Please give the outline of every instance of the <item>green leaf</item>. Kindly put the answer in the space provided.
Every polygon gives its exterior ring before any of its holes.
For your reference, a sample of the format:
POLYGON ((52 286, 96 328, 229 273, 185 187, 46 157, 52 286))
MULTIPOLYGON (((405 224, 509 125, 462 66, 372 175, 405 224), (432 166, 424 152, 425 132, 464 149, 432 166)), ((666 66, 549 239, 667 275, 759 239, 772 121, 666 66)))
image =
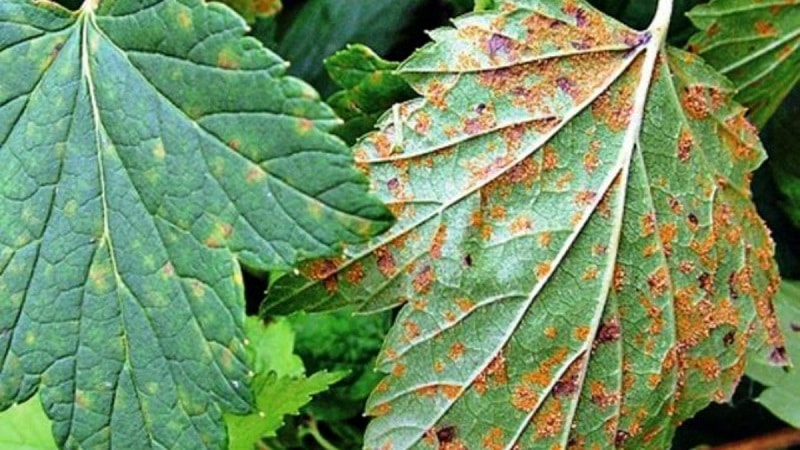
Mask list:
POLYGON ((423 0, 372 0, 358 3, 357 8, 353 3, 339 0, 308 0, 288 22, 281 22, 286 29, 279 39, 278 53, 291 62, 290 73, 308 81, 315 86, 325 95, 331 94, 336 88, 327 78, 323 64, 324 60, 350 43, 364 43, 379 54, 385 54, 400 40, 403 31, 414 17, 411 13, 422 4, 423 0))
POLYGON ((284 318, 265 326, 258 319, 249 317, 245 325, 251 364, 255 372, 252 384, 256 399, 256 411, 246 416, 226 414, 225 418, 230 438, 228 448, 232 450, 252 450, 261 438, 275 436, 277 431, 283 424, 284 416, 288 414, 297 415, 300 408, 311 402, 311 396, 324 391, 347 375, 344 371, 329 373, 323 370, 306 378, 302 360, 293 351, 295 336, 290 323, 284 318))
POLYGON ((800 78, 800 15, 800 3, 793 0, 772 0, 764 1, 742 0, 714 0, 709 3, 696 7, 688 15, 701 31, 691 38, 688 48, 701 56, 734 82, 738 91, 737 100, 750 109, 749 118, 759 127, 763 126, 800 78))
POLYGON ((634 31, 578 1, 523 0, 504 2, 499 11, 466 15, 454 21, 456 28, 434 31, 434 40, 402 65, 401 72, 422 97, 400 105, 354 149, 376 192, 398 215, 398 225, 366 246, 349 246, 346 259, 325 260, 302 268, 306 277, 284 277, 270 288, 265 312, 358 305, 364 311, 378 311, 404 303, 382 351, 378 366, 388 374, 368 400, 368 414, 375 416, 365 436, 365 448, 434 448, 445 445, 473 448, 545 448, 573 446, 579 448, 668 448, 675 426, 711 402, 727 400, 741 376, 746 349, 765 341, 781 345, 769 302, 778 282, 769 236, 750 199, 749 179, 765 156, 754 128, 744 119, 744 109, 732 102, 733 86, 694 55, 662 46, 669 16, 665 1, 648 31, 634 31))
POLYGON ((51 435, 50 422, 42 408, 39 397, 35 396, 24 403, 13 406, 8 410, 0 414, 0 449, 7 450, 56 450, 57 446, 51 435))
POLYGON ((760 358, 750 358, 746 375, 769 387, 761 393, 757 400, 778 417, 795 427, 800 428, 800 369, 796 366, 800 359, 800 282, 784 281, 775 298, 775 310, 780 323, 780 327, 786 338, 786 355, 776 355, 782 358, 787 357, 796 363, 789 369, 778 367, 760 358))
POLYGON ((269 18, 274 16, 279 13, 283 6, 281 0, 217 0, 230 6, 245 19, 248 23, 253 24, 258 18, 269 18))
POLYGON ((169 447, 214 448, 226 443, 221 410, 246 414, 252 406, 242 340, 243 294, 238 260, 258 270, 289 270, 298 260, 337 253, 342 242, 355 243, 389 226, 391 217, 382 205, 366 193, 366 180, 352 167, 350 151, 336 138, 324 132, 339 122, 308 85, 283 75, 285 63, 254 40, 244 37, 246 23, 223 5, 195 0, 119 0, 87 1, 81 10, 73 13, 46 1, 9 0, 0 2, 0 66, 9 69, 0 80, 0 268, 0 410, 30 398, 38 386, 59 446, 129 448, 169 447))
POLYGON ((297 332, 297 353, 307 362, 309 370, 313 371, 327 368, 332 370, 347 371, 349 375, 329 391, 317 397, 307 410, 316 420, 331 421, 350 419, 362 413, 366 399, 383 376, 375 371, 375 360, 391 324, 391 315, 387 313, 371 315, 354 315, 349 309, 327 313, 309 314, 296 314, 290 317, 293 329, 297 332))
POLYGON ((332 80, 343 89, 330 97, 327 102, 342 119, 346 122, 332 131, 352 145, 359 137, 374 129, 375 124, 381 115, 394 104, 411 99, 416 95, 406 81, 395 72, 400 64, 382 59, 366 46, 356 44, 348 46, 345 50, 340 51, 325 60, 325 66, 332 80))

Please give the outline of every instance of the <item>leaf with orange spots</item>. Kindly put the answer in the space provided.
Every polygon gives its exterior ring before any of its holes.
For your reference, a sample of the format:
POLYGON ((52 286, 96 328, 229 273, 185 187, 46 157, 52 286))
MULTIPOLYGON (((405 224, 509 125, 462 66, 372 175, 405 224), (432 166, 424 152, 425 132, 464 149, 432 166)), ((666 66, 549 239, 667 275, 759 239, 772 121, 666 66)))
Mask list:
POLYGON ((75 13, 48 1, 2 0, 0 10, 0 163, 0 411, 27 400, 39 389, 59 446, 67 448, 222 448, 227 443, 221 412, 248 413, 252 398, 243 343, 244 300, 240 262, 260 271, 290 270, 301 260, 338 254, 342 243, 358 243, 390 226, 392 217, 383 205, 367 193, 367 181, 354 167, 350 150, 327 131, 339 122, 308 85, 284 75, 285 63, 246 34, 245 22, 224 5, 197 0, 89 0, 75 13))
POLYGON ((800 365, 800 299, 800 282, 794 281, 783 281, 780 289, 775 298, 775 307, 781 330, 786 338, 786 347, 772 350, 767 359, 756 357, 751 358, 748 362, 747 376, 769 387, 758 395, 757 401, 761 403, 778 417, 795 427, 800 428, 800 365), (791 360, 793 365, 789 367, 781 367, 787 360, 791 360))
POLYGON ((455 20, 455 27, 432 32, 433 41, 400 66, 400 71, 421 97, 394 107, 379 127, 355 146, 356 158, 375 190, 399 218, 394 229, 365 246, 348 246, 345 256, 303 276, 281 278, 269 290, 264 311, 287 311, 299 308, 325 309, 356 303, 365 313, 403 304, 378 360, 387 376, 371 396, 366 411, 374 417, 364 439, 369 449, 444 448, 668 448, 675 426, 711 402, 727 400, 741 376, 747 348, 781 344, 770 305, 777 283, 771 240, 750 199, 750 175, 765 157, 755 130, 744 118, 744 109, 732 102, 733 86, 696 56, 664 45, 671 1, 662 1, 650 28, 635 32, 577 0, 518 0, 500 2, 497 10, 470 14, 455 20), (446 444, 437 439, 441 430, 448 430, 446 444))
POLYGON ((252 24, 258 19, 273 17, 280 12, 283 6, 281 0, 216 0, 226 4, 232 8, 244 18, 248 23, 252 24))
POLYGON ((760 127, 764 125, 800 78, 800 0, 714 0, 707 4, 699 5, 688 13, 691 20, 701 31, 694 35, 687 46, 690 50, 702 56, 706 61, 732 80, 739 92, 735 98, 750 109, 749 119, 760 127))

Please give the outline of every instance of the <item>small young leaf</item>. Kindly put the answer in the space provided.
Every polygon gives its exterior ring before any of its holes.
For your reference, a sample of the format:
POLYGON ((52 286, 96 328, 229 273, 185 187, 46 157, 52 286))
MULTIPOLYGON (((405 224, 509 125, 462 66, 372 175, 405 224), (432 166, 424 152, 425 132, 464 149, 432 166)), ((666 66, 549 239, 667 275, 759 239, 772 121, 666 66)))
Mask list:
POLYGON ((690 39, 688 49, 702 56, 709 63, 731 79, 739 92, 736 99, 750 109, 749 119, 759 127, 764 125, 800 78, 800 2, 793 0, 774 0, 764 1, 742 0, 714 0, 707 4, 699 5, 689 13, 689 17, 701 31, 690 39))
POLYGON ((252 407, 242 341, 243 295, 238 260, 259 270, 291 269, 298 260, 337 253, 341 242, 358 242, 390 225, 391 216, 378 201, 366 194, 366 181, 352 166, 350 153, 340 140, 324 132, 339 122, 308 85, 283 75, 285 63, 245 34, 245 22, 223 5, 194 0, 87 0, 78 12, 70 12, 48 1, 6 0, 0 1, 0 66, 8 69, 0 79, 0 360, 0 410, 30 398, 38 386, 59 446, 126 448, 170 447, 202 448, 223 446, 226 441, 221 410, 244 413, 252 407))
POLYGON ((252 450, 261 438, 275 436, 277 431, 283 424, 284 416, 298 414, 300 409, 311 401, 311 396, 324 391, 347 375, 346 371, 330 373, 322 370, 306 378, 303 362, 293 351, 295 336, 290 323, 284 318, 265 326, 258 319, 248 318, 245 326, 251 365, 254 369, 255 373, 252 385, 256 400, 256 411, 246 416, 226 414, 225 419, 228 426, 229 442, 229 450, 252 450))
POLYGON ((753 358, 748 362, 747 375, 759 382, 769 387, 757 399, 775 415, 795 427, 800 428, 800 369, 797 365, 800 360, 800 282, 784 281, 775 299, 775 307, 780 326, 786 338, 786 357, 794 361, 794 366, 789 368, 777 367, 758 358, 753 358))
POLYGON ((601 14, 582 1, 522 0, 501 2, 497 11, 466 15, 455 21, 456 28, 433 31, 434 41, 400 66, 402 74, 423 97, 394 107, 379 129, 355 146, 357 158, 378 193, 399 217, 395 229, 364 247, 349 247, 346 258, 319 262, 304 267, 306 277, 284 277, 271 287, 265 310, 322 309, 355 303, 370 312, 404 303, 379 359, 379 367, 389 373, 368 401, 368 413, 374 416, 365 439, 366 448, 565 448, 668 448, 675 426, 711 402, 728 399, 741 375, 749 342, 782 343, 769 302, 778 282, 770 238, 749 197, 750 175, 765 157, 754 128, 744 119, 744 109, 731 102, 731 84, 694 55, 663 46, 672 2, 662 1, 651 27, 639 33, 601 14))
POLYGON ((345 120, 344 124, 334 129, 333 132, 352 145, 357 138, 373 130, 376 122, 381 115, 394 104, 414 98, 415 93, 401 76, 395 73, 400 63, 390 62, 382 59, 366 46, 357 44, 352 45, 326 59, 325 66, 332 80, 344 89, 332 95, 327 101, 337 114, 345 120))

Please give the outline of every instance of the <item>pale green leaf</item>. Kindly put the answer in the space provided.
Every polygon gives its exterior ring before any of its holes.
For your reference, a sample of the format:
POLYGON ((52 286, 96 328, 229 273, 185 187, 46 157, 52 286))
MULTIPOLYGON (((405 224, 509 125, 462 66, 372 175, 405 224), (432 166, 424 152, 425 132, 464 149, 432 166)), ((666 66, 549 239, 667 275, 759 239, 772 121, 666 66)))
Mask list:
POLYGON ((772 356, 781 360, 788 358, 793 362, 793 366, 787 368, 777 366, 774 362, 766 361, 761 358, 751 357, 748 363, 747 376, 769 387, 756 398, 775 415, 795 427, 800 428, 800 368, 797 364, 800 360, 800 282, 792 281, 784 281, 775 299, 775 310, 782 330, 786 339, 786 349, 779 349, 780 353, 772 356))
POLYGON ((700 55, 721 72, 732 80, 738 90, 737 100, 750 109, 749 118, 760 127, 764 125, 800 78, 800 3, 795 0, 714 0, 707 4, 700 5, 689 12, 689 17, 700 30, 689 42, 689 49, 700 55))
POLYGON ((4 412, 0 413, 0 450, 55 450, 57 447, 50 430, 50 422, 42 408, 39 397, 35 396, 24 403, 16 405, 4 412))
POLYGON ((404 303, 379 359, 379 367, 390 375, 375 389, 366 407, 374 418, 365 437, 366 448, 587 448, 668 448, 676 426, 712 401, 726 401, 742 374, 745 353, 751 342, 781 344, 769 303, 778 281, 768 234, 749 197, 750 175, 765 157, 754 128, 744 119, 744 109, 732 102, 733 86, 694 55, 663 46, 672 2, 663 1, 651 28, 635 32, 578 1, 504 0, 497 11, 470 14, 455 20, 455 28, 433 31, 433 40, 399 68, 421 98, 396 106, 376 131, 355 146, 356 158, 372 180, 372 187, 399 217, 394 229, 365 246, 349 246, 346 258, 317 262, 302 269, 306 277, 284 277, 271 287, 264 310, 325 309, 353 303, 370 312, 404 303))
POLYGON ((7 70, 0 79, 0 359, 0 410, 29 398, 38 387, 58 444, 68 448, 219 448, 227 442, 221 411, 247 413, 252 399, 243 343, 243 292, 238 260, 259 270, 290 270, 299 260, 337 253, 342 242, 356 243, 388 226, 391 220, 383 205, 366 194, 366 180, 352 167, 350 150, 326 131, 339 122, 308 85, 283 75, 286 63, 245 34, 245 22, 224 5, 195 0, 87 0, 81 10, 72 13, 48 1, 6 0, 0 2, 0 66, 7 70))
POLYGON ((257 319, 249 316, 245 325, 250 361, 255 373, 252 385, 256 400, 256 410, 247 416, 226 415, 225 420, 228 427, 230 450, 252 450, 261 438, 275 436, 277 431, 283 424, 284 416, 288 414, 297 415, 301 407, 309 403, 312 395, 325 391, 330 386, 345 377, 348 372, 332 372, 320 371, 307 378, 302 360, 294 353, 295 334, 290 323, 285 319, 279 319, 266 326, 257 319))

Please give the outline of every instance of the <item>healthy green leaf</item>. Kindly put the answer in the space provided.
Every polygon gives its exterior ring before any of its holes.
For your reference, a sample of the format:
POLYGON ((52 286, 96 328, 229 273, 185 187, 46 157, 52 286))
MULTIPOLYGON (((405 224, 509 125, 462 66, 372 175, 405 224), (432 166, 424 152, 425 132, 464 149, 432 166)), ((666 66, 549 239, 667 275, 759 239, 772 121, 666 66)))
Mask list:
POLYGON ((714 0, 692 10, 688 15, 700 30, 689 42, 689 50, 698 54, 734 82, 738 91, 736 99, 750 109, 749 118, 759 127, 763 126, 800 78, 800 15, 800 2, 793 0, 714 0))
POLYGON ((795 427, 800 428, 800 368, 796 365, 800 360, 800 282, 784 281, 775 298, 775 309, 782 330, 786 339, 786 352, 788 356, 795 364, 792 368, 782 368, 765 362, 759 358, 753 358, 748 362, 747 375, 759 382, 770 387, 761 393, 757 400, 770 410, 775 415, 795 427))
POLYGON ((306 362, 310 371, 326 369, 347 371, 351 374, 327 392, 322 394, 306 409, 315 419, 325 421, 335 421, 349 419, 362 413, 366 399, 383 376, 375 370, 375 361, 391 323, 391 314, 387 313, 371 315, 354 315, 349 309, 327 313, 307 314, 295 314, 289 318, 297 334, 296 351, 306 362))
POLYGON ((400 40, 403 31, 413 17, 411 13, 421 5, 424 0, 374 0, 355 3, 339 0, 310 0, 305 2, 296 14, 289 22, 286 30, 279 39, 278 53, 291 62, 290 73, 308 81, 326 95, 331 94, 336 88, 327 78, 322 61, 349 43, 362 43, 367 45, 379 54, 386 54, 392 46, 400 40))
POLYGON ((332 131, 352 145, 356 139, 374 129, 375 124, 381 115, 394 104, 411 99, 416 95, 406 81, 395 72, 400 64, 382 59, 366 46, 356 44, 336 53, 324 61, 330 78, 343 89, 330 97, 327 102, 341 118, 345 120, 344 124, 332 131))
POLYGON ((765 328, 772 346, 781 345, 769 302, 778 282, 770 239, 750 200, 749 179, 765 156, 754 128, 744 119, 744 109, 731 102, 732 85, 693 55, 663 46, 671 1, 662 2, 650 29, 635 32, 578 1, 522 0, 502 2, 498 11, 467 15, 455 21, 456 28, 435 30, 432 43, 403 64, 400 70, 422 98, 397 106, 376 131, 356 146, 356 154, 377 192, 399 216, 396 227, 367 246, 347 248, 348 258, 322 261, 305 267, 302 277, 283 277, 271 289, 264 310, 321 309, 356 303, 369 312, 404 303, 378 362, 389 375, 375 390, 367 405, 374 418, 365 437, 366 448, 544 448, 573 446, 579 448, 668 448, 675 425, 713 401, 728 399, 741 375, 747 346, 765 340, 765 328))
POLYGON ((23 403, 14 406, 0 416, 0 449, 5 450, 56 450, 57 446, 52 436, 50 428, 50 422, 43 409, 38 395, 23 403))
POLYGON ((283 424, 284 416, 289 414, 296 415, 302 407, 309 403, 312 395, 325 391, 331 385, 341 380, 348 372, 332 372, 320 371, 306 378, 303 362, 293 351, 295 335, 289 322, 284 318, 265 327, 257 318, 248 318, 245 326, 251 365, 256 373, 252 384, 256 399, 256 411, 246 416, 225 415, 230 440, 228 448, 232 450, 252 450, 261 438, 275 436, 277 431, 283 424))
POLYGON ((282 8, 282 4, 281 0, 217 0, 230 6, 238 13, 249 23, 254 23, 259 18, 269 18, 279 13, 282 8))
POLYGON ((340 140, 324 132, 339 122, 308 85, 283 75, 285 63, 245 34, 245 23, 224 6, 199 0, 118 0, 88 1, 74 14, 48 1, 7 0, 0 2, 0 67, 9 68, 0 80, 0 288, 0 410, 27 399, 39 388, 59 445, 66 447, 149 448, 153 447, 216 448, 226 443, 220 410, 245 413, 252 407, 242 341, 243 295, 238 260, 259 270, 290 269, 300 259, 336 254, 341 242, 357 242, 389 226, 391 218, 383 206, 366 194, 366 180, 351 167, 351 154, 340 140))

